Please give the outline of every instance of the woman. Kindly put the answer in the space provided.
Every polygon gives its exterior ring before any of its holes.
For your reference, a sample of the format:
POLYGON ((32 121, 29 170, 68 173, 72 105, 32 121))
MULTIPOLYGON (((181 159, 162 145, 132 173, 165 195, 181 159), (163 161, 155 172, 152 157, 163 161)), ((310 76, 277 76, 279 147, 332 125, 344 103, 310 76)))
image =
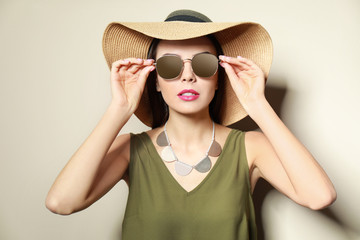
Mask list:
POLYGON ((281 192, 299 204, 314 209, 321 209, 331 204, 336 199, 336 193, 327 175, 308 151, 285 126, 268 103, 264 95, 265 80, 270 69, 272 49, 271 40, 267 33, 260 25, 253 23, 213 23, 205 16, 194 11, 180 10, 169 15, 164 23, 111 23, 105 31, 103 43, 105 56, 111 69, 112 101, 100 122, 61 172, 49 192, 46 204, 51 211, 60 214, 70 214, 88 207, 106 193, 122 178, 129 183, 129 196, 123 226, 123 239, 256 239, 256 229, 251 194, 259 177, 265 179, 281 192), (117 135, 133 113, 152 129, 144 133, 117 135), (225 127, 248 115, 258 124, 262 132, 244 132, 225 127))

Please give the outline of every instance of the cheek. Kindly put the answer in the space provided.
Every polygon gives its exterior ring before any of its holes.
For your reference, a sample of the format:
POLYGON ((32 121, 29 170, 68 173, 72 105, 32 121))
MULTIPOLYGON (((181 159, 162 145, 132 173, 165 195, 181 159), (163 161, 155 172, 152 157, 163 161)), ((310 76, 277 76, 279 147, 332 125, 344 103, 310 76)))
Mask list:
POLYGON ((218 88, 218 81, 219 81, 218 77, 218 73, 215 73, 217 74, 213 76, 211 81, 212 85, 212 86, 216 91, 218 88))
POLYGON ((218 78, 219 74, 218 71, 215 73, 216 74, 207 79, 207 80, 209 84, 209 87, 212 86, 210 87, 216 90, 218 89, 218 84, 219 78, 218 80, 219 76, 218 78))
POLYGON ((171 81, 166 80, 162 78, 157 75, 156 82, 156 90, 159 92, 163 92, 161 93, 167 92, 170 87, 171 81))
POLYGON ((170 82, 168 82, 162 79, 158 79, 156 83, 156 90, 162 94, 164 100, 166 101, 168 100, 168 96, 174 96, 172 95, 177 94, 176 91, 176 87, 170 82))
POLYGON ((204 85, 203 90, 207 89, 208 90, 204 92, 202 93, 205 93, 206 92, 207 96, 207 98, 211 101, 215 95, 216 90, 218 89, 218 85, 217 80, 215 80, 211 82, 208 82, 207 86, 205 86, 204 85))
POLYGON ((163 92, 165 89, 166 91, 167 85, 166 81, 158 76, 156 79, 156 90, 159 92, 163 92))

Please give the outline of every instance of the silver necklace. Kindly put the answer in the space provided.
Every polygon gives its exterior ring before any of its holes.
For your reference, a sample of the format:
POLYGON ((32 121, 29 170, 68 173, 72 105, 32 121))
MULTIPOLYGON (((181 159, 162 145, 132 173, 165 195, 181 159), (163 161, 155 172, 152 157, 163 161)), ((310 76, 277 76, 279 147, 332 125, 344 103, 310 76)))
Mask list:
POLYGON ((175 162, 175 169, 176 173, 182 176, 188 175, 195 168, 198 172, 205 173, 211 169, 212 163, 208 155, 215 157, 219 156, 222 150, 220 144, 215 141, 215 125, 213 121, 212 139, 209 147, 206 153, 204 158, 200 160, 196 165, 190 165, 186 163, 181 161, 177 158, 169 140, 166 129, 167 121, 164 127, 164 131, 160 133, 157 139, 157 144, 164 148, 161 153, 161 157, 163 161, 168 163, 175 162))

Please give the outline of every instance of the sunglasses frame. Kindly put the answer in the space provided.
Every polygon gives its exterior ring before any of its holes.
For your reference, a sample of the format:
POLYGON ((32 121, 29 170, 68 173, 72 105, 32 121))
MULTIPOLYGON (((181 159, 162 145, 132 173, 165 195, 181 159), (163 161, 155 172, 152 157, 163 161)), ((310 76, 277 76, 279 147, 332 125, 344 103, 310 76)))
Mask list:
POLYGON ((158 71, 157 66, 157 61, 160 59, 164 57, 171 56, 177 57, 182 61, 182 65, 181 69, 179 73, 176 77, 170 78, 165 78, 163 77, 158 73, 160 77, 161 77, 167 80, 172 80, 178 78, 182 73, 184 69, 184 62, 187 61, 191 61, 192 72, 196 75, 196 76, 204 78, 208 78, 214 76, 217 72, 219 68, 219 62, 220 64, 221 60, 219 60, 217 56, 211 53, 207 52, 202 52, 194 55, 191 59, 189 58, 182 59, 179 55, 174 54, 170 54, 164 55, 157 59, 158 60, 152 64, 155 66, 157 71, 158 71), (203 55, 204 54, 211 55, 215 57, 217 60, 217 67, 213 74, 207 77, 198 76, 194 71, 193 67, 192 62, 195 57, 199 55, 203 55))

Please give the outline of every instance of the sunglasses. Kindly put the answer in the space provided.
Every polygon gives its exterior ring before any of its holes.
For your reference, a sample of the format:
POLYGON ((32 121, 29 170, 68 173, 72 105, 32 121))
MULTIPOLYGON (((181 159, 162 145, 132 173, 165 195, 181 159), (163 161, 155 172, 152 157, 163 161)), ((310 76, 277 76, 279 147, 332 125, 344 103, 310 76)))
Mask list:
POLYGON ((207 78, 213 76, 217 72, 218 68, 218 64, 220 61, 215 55, 208 53, 199 53, 194 55, 192 59, 182 59, 177 55, 165 55, 159 58, 154 65, 156 65, 156 69, 159 76, 163 78, 168 80, 176 78, 182 73, 184 66, 184 61, 191 61, 192 70, 198 77, 202 77, 207 78))

